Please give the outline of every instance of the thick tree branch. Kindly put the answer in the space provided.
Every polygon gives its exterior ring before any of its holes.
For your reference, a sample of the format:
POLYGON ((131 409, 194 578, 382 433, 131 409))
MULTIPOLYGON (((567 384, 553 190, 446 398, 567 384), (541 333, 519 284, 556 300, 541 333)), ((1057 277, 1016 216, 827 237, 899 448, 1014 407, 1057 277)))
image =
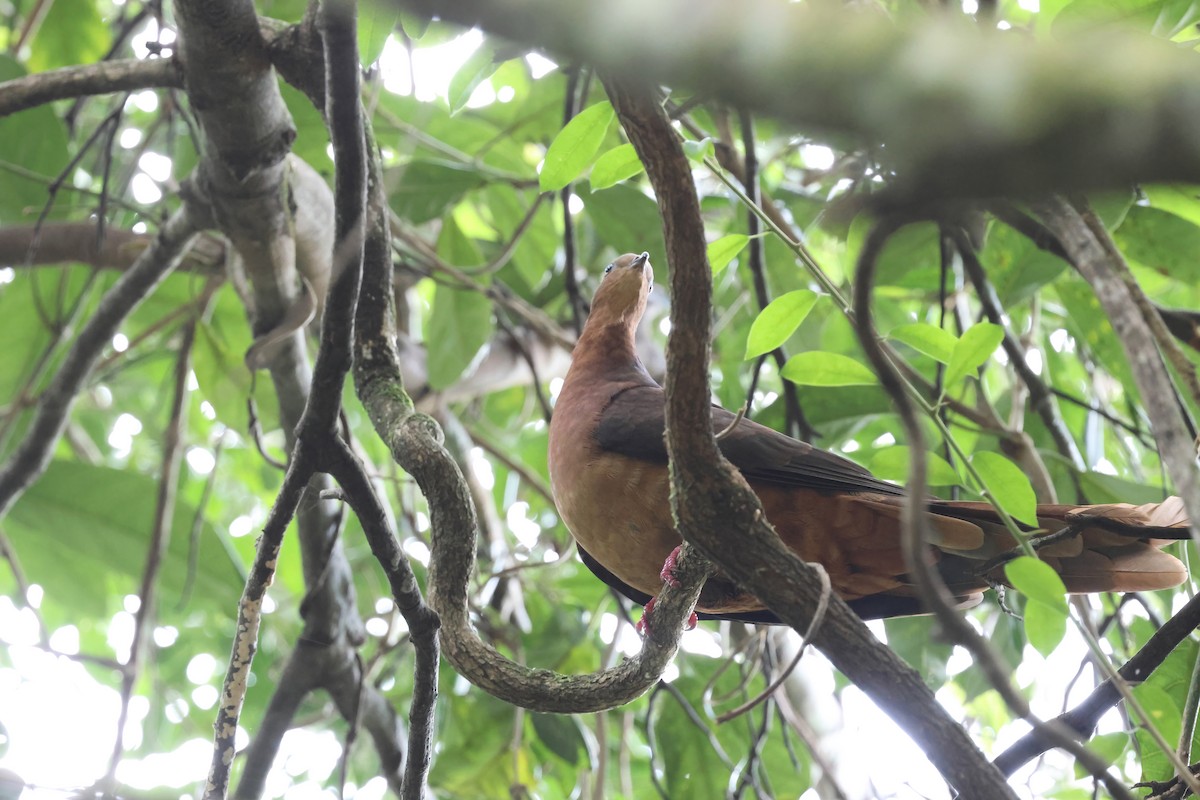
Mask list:
POLYGON ((1151 423, 1161 458, 1177 494, 1182 498, 1192 524, 1193 540, 1200 541, 1200 471, 1197 467, 1195 444, 1182 421, 1174 387, 1163 360, 1150 326, 1120 275, 1124 273, 1123 258, 1101 225, 1092 223, 1061 196, 1053 196, 1033 204, 1034 213, 1058 240, 1076 268, 1092 287, 1124 350, 1151 423))
POLYGON ((585 62, 618 74, 698 89, 738 107, 764 112, 811 128, 855 134, 867 143, 886 143, 886 150, 875 154, 897 173, 896 195, 919 196, 1029 194, 1037 191, 1125 186, 1137 180, 1200 180, 1200 83, 1197 55, 1140 34, 1115 32, 1042 41, 989 29, 946 15, 930 15, 895 23, 882 15, 832 6, 753 0, 733 4, 717 0, 622 0, 602 4, 572 0, 396 0, 403 7, 551 49, 564 60, 585 62))
MULTIPOLYGON (((684 537, 721 566, 723 572, 753 591, 795 630, 804 631, 821 601, 819 575, 781 542, 764 518, 759 501, 743 478, 724 460, 712 435, 708 368, 711 327, 711 275, 707 264, 704 231, 690 168, 664 111, 647 92, 608 77, 604 82, 619 117, 646 168, 660 204, 671 269, 672 328, 668 346, 667 405, 667 445, 671 454, 672 508, 684 537), (728 547, 731 531, 738 531, 739 547, 728 547)), ((813 640, 838 668, 913 735, 944 776, 967 797, 1014 797, 998 771, 985 766, 986 760, 960 726, 941 707, 920 677, 875 638, 843 601, 833 597, 826 620, 813 640)))

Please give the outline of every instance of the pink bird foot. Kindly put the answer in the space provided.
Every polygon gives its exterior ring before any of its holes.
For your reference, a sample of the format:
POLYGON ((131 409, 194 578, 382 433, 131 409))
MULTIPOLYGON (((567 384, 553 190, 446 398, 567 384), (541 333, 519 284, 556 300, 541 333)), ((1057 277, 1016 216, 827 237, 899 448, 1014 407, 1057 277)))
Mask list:
POLYGON ((663 582, 675 588, 679 588, 681 584, 678 579, 674 576, 674 571, 677 559, 680 553, 681 546, 676 546, 666 559, 660 573, 660 577, 663 582))
MULTIPOLYGON (((642 618, 636 623, 635 628, 639 635, 646 636, 651 615, 657 598, 652 598, 644 607, 642 618)), ((689 616, 685 630, 694 630, 698 623, 698 618, 695 612, 691 612, 689 616)))

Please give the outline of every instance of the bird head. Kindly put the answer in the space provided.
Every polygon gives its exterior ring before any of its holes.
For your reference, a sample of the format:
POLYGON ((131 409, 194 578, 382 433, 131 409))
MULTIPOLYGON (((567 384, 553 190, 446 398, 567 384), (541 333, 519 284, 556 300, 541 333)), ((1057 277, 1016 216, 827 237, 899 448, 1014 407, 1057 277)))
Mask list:
POLYGON ((615 321, 619 319, 637 324, 645 310, 647 298, 653 287, 653 271, 647 251, 639 254, 626 254, 619 257, 606 267, 604 276, 593 300, 592 316, 600 315, 601 319, 615 321))

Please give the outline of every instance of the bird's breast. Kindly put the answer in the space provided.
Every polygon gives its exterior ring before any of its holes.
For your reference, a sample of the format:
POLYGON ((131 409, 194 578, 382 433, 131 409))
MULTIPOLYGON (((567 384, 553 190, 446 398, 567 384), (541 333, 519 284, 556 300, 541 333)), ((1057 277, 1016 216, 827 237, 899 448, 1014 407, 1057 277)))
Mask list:
POLYGON ((579 544, 609 570, 630 585, 648 594, 657 594, 662 585, 659 575, 664 561, 680 540, 673 527, 669 507, 669 477, 665 466, 602 451, 587 434, 579 437, 551 437, 550 470, 553 495, 561 517, 579 544))

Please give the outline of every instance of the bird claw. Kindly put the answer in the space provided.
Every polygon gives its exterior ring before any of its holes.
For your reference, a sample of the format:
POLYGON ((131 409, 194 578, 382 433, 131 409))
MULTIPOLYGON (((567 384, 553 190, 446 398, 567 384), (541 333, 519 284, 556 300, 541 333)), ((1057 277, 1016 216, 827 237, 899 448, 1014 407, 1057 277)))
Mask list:
POLYGON ((660 572, 660 577, 663 582, 669 585, 673 588, 679 588, 681 585, 680 581, 674 576, 674 570, 676 566, 676 561, 680 553, 681 546, 676 546, 672 552, 668 555, 660 572))
MULTIPOLYGON (((649 621, 657 598, 652 598, 644 607, 642 618, 635 624, 635 629, 639 635, 644 636, 648 634, 649 621)), ((689 631, 695 629, 698 623, 698 618, 696 612, 691 612, 687 621, 685 629, 689 631)))

